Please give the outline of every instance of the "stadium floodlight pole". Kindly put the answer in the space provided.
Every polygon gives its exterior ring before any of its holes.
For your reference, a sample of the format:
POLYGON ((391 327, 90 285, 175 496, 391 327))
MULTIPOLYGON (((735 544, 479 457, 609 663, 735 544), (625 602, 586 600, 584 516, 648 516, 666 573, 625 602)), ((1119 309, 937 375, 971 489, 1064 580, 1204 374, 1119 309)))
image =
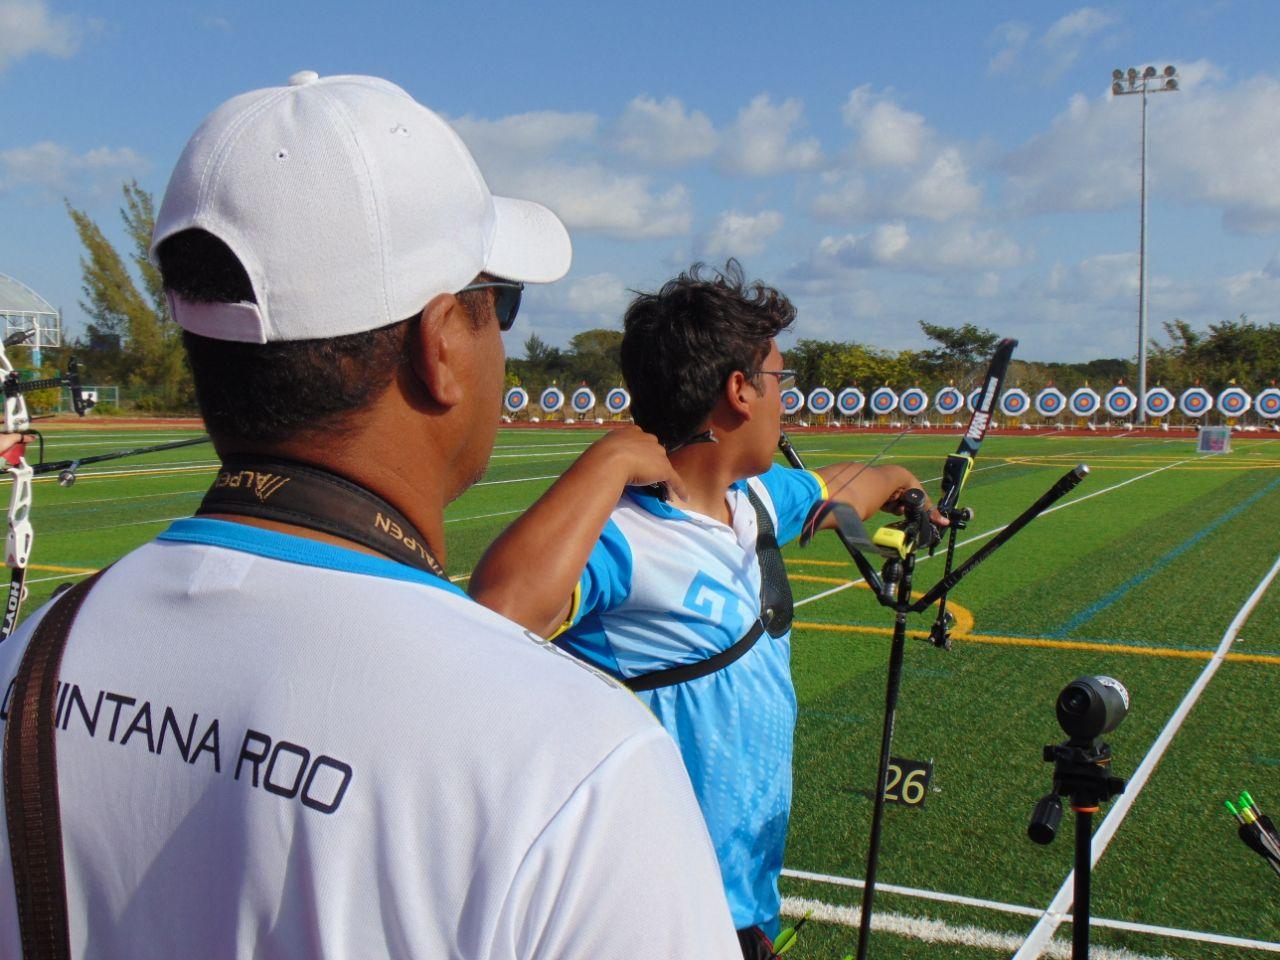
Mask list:
POLYGON ((1146 388, 1147 318, 1145 250, 1147 226, 1146 169, 1147 93, 1172 92, 1179 89, 1176 67, 1168 64, 1160 74, 1152 65, 1139 72, 1134 66, 1125 71, 1116 68, 1112 73, 1112 96, 1141 95, 1140 209, 1139 282, 1138 364, 1138 402, 1137 421, 1140 426, 1146 424, 1146 388))

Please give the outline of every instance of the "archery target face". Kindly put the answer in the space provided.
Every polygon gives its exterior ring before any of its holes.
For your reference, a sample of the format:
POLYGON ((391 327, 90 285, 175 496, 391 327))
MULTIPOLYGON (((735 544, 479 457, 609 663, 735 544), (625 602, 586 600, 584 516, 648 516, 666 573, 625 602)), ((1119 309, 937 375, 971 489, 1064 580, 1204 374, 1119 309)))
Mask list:
POLYGON ((934 402, 935 409, 940 413, 946 415, 954 414, 962 408, 965 401, 964 394, 958 389, 953 386, 946 386, 939 390, 935 397, 934 402))
POLYGON ((1006 390, 1003 394, 1000 401, 1000 408, 1002 413, 1007 416, 1020 416, 1025 413, 1030 406, 1030 399, 1027 393, 1020 388, 1014 387, 1006 390))
POLYGON ((976 410, 984 388, 980 386, 970 391, 966 398, 966 407, 970 413, 976 410))
POLYGON ((618 387, 610 390, 606 397, 605 404, 610 413, 615 414, 619 414, 625 411, 629 407, 630 401, 629 393, 623 388, 618 387))
POLYGON ((886 415, 893 412, 897 408, 899 400, 898 395, 890 388, 886 386, 878 389, 871 394, 870 403, 873 412, 878 415, 886 415))
POLYGON ((1081 417, 1088 417, 1097 411, 1100 401, 1099 395, 1089 387, 1081 387, 1073 392, 1068 402, 1069 407, 1074 414, 1081 417))
POLYGON ((558 411, 564 405, 564 393, 555 387, 548 387, 542 393, 540 397, 540 405, 544 412, 551 413, 558 411))
POLYGON ((528 405, 529 399, 528 393, 522 388, 517 386, 507 390, 504 399, 504 406, 507 411, 511 413, 516 413, 522 410, 528 405))
POLYGON ((1248 412, 1252 405, 1252 399, 1246 391, 1238 387, 1228 387, 1221 392, 1217 399, 1217 407, 1228 416, 1236 417, 1248 412))
POLYGON ((808 409, 815 414, 826 414, 834 403, 834 396, 828 388, 820 387, 810 392, 807 401, 808 409))
POLYGON ((1184 391, 1179 399, 1179 408, 1185 416, 1193 418, 1201 417, 1211 411, 1213 406, 1213 400, 1211 396, 1205 389, 1198 387, 1192 387, 1184 391))
POLYGON ((1136 395, 1128 388, 1124 386, 1115 386, 1106 396, 1104 404, 1110 414, 1117 417, 1124 417, 1130 415, 1135 409, 1137 405, 1136 395))
POLYGON ((1265 389, 1258 394, 1255 401, 1258 412, 1262 417, 1273 420, 1280 418, 1280 388, 1272 387, 1265 389))
POLYGON ((1166 389, 1162 387, 1155 387, 1148 391, 1145 402, 1146 411, 1149 416, 1162 417, 1167 414, 1173 409, 1175 402, 1173 395, 1166 389))
POLYGON ((1049 418, 1057 417, 1063 410, 1066 405, 1066 397, 1060 390, 1051 386, 1040 391, 1035 398, 1035 408, 1040 415, 1049 418))
POLYGON ((596 399, 594 393, 588 388, 582 387, 575 391, 571 398, 571 405, 575 412, 582 414, 587 412, 596 406, 596 399))
POLYGON ((787 415, 794 415, 800 410, 804 403, 804 396, 798 388, 792 387, 782 393, 781 396, 782 412, 787 415))
POLYGON ((857 415, 865 404, 865 398, 862 392, 853 386, 841 391, 837 398, 836 404, 839 411, 843 416, 851 417, 857 415))
POLYGON ((917 387, 913 387, 903 392, 900 398, 899 404, 902 411, 911 417, 922 414, 929 407, 929 397, 925 391, 917 387))

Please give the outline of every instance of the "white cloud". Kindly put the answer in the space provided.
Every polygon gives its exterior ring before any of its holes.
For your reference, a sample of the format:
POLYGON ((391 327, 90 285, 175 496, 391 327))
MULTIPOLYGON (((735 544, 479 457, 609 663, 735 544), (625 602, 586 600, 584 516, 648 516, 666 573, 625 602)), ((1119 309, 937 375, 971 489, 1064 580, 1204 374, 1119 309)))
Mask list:
POLYGON ((1042 43, 1048 47, 1059 48, 1070 47, 1088 39, 1116 22, 1116 18, 1112 15, 1091 7, 1083 7, 1060 18, 1051 25, 1042 39, 1042 43))
POLYGON ((855 146, 856 156, 860 163, 875 167, 895 167, 915 164, 919 162, 931 135, 922 115, 905 110, 890 99, 889 92, 875 94, 868 83, 854 89, 842 109, 843 120, 857 135, 855 146))
MULTIPOLYGON (((1274 107, 1280 95, 1280 80, 1268 76, 1254 77, 1233 86, 1226 85, 1219 70, 1201 60, 1180 68, 1181 90, 1150 96, 1148 124, 1148 198, 1218 208, 1228 231, 1251 234, 1280 232, 1280 178, 1275 175, 1275 157, 1280 155, 1280 113, 1274 107)), ((1014 205, 1030 213, 1114 209, 1136 203, 1138 183, 1139 105, 1134 97, 1114 98, 1108 93, 1092 100, 1077 94, 1047 131, 1008 155, 1006 162, 1014 205)))
POLYGON ((582 277, 571 281, 568 287, 567 308, 575 313, 616 320, 621 316, 631 297, 623 281, 612 273, 607 272, 582 277))
POLYGON ((571 230, 592 231, 619 238, 634 239, 683 235, 691 230, 692 218, 688 190, 680 184, 657 188, 649 176, 618 173, 597 159, 599 118, 593 113, 538 111, 490 120, 467 116, 450 121, 475 156, 493 192, 538 201, 553 209, 571 230))
POLYGON ((879 268, 922 274, 938 274, 1009 269, 1029 260, 1030 253, 1010 238, 994 230, 978 229, 970 225, 946 226, 918 236, 913 235, 905 223, 898 221, 879 224, 868 232, 824 237, 800 273, 809 276, 830 276, 853 270, 879 268))
POLYGON ((779 211, 767 210, 754 215, 731 211, 724 211, 700 244, 701 255, 707 257, 733 257, 754 256, 764 251, 767 240, 781 229, 784 217, 779 211))
POLYGON ((1049 60, 1048 68, 1042 72, 1048 76, 1060 75, 1072 66, 1089 47, 1093 47, 1092 53, 1096 53, 1097 35, 1117 23, 1117 17, 1093 7, 1084 7, 1062 17, 1053 23, 1043 36, 1040 42, 1049 60))
MULTIPOLYGON (((1050 80, 1060 76, 1074 64, 1086 50, 1093 52, 1102 41, 1098 36, 1118 22, 1115 16, 1093 7, 1083 7, 1061 17, 1050 25, 1038 39, 1039 50, 1035 57, 1035 73, 1041 80, 1050 80)), ((987 76, 996 77, 1012 74, 1025 65, 1032 30, 1025 22, 1007 21, 998 25, 988 38, 987 46, 996 50, 987 64, 987 76)))
POLYGON ((679 99, 671 97, 658 101, 643 95, 633 99, 616 122, 614 145, 618 152, 652 165, 674 165, 709 156, 715 151, 719 138, 709 118, 700 111, 688 111, 679 99))
POLYGON ((42 53, 64 58, 71 56, 78 49, 79 33, 73 18, 52 15, 45 0, 0 0, 0 71, 30 54, 42 53))
POLYGON ((789 99, 775 105, 767 94, 760 94, 740 111, 736 119, 723 133, 720 154, 721 166, 728 172, 743 176, 762 177, 815 168, 822 160, 820 144, 816 138, 792 141, 793 131, 802 124, 803 106, 798 99, 789 99))
POLYGON ((967 166, 956 148, 945 148, 921 175, 908 185, 894 204, 894 209, 901 214, 939 221, 943 221, 977 210, 983 191, 969 181, 967 166))
POLYGON ((549 162, 536 166, 517 168, 512 166, 489 177, 490 186, 497 192, 541 202, 556 212, 571 230, 591 231, 622 239, 639 239, 683 235, 690 232, 692 225, 691 203, 687 189, 679 183, 658 192, 648 176, 618 174, 593 161, 580 164, 549 162))
POLYGON ((482 169, 511 162, 513 157, 524 163, 531 157, 539 158, 549 156, 569 144, 588 142, 594 137, 600 120, 594 113, 583 112, 535 111, 491 120, 466 116, 450 119, 449 123, 461 137, 476 158, 482 169))
POLYGON ((54 194, 98 193, 119 182, 122 177, 145 170, 149 165, 148 161, 130 147, 99 147, 76 155, 66 146, 49 141, 42 141, 30 146, 0 150, 0 193, 25 188, 42 189, 54 194))
POLYGON ((1024 23, 1011 21, 999 24, 988 41, 989 45, 998 47, 997 51, 988 62, 987 73, 993 76, 1009 73, 1014 69, 1030 37, 1030 28, 1024 23))

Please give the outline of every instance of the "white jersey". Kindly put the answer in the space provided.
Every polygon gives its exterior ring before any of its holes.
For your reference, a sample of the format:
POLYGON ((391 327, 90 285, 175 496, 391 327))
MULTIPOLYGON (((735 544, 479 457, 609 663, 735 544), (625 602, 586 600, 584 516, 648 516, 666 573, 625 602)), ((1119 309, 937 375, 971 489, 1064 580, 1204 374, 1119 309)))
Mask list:
MULTIPOLYGON (((178 522, 157 541, 126 556, 96 584, 80 612, 62 664, 57 717, 57 755, 73 955, 79 958, 492 958, 614 960, 741 957, 709 840, 675 746, 639 702, 602 675, 480 606, 445 581, 378 557, 235 523, 195 518, 178 522)), ((0 957, 21 956, 7 835, 0 831, 0 957)), ((6 718, 14 676, 37 615, 0 649, 6 718)))

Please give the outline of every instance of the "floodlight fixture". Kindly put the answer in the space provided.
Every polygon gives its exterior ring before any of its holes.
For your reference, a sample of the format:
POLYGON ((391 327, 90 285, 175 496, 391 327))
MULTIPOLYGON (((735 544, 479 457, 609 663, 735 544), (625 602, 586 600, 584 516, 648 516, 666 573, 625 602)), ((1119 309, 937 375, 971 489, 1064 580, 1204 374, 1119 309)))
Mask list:
POLYGON ((1171 92, 1179 90, 1176 67, 1169 65, 1163 69, 1163 76, 1157 80, 1158 74, 1154 66, 1146 66, 1140 74, 1136 67, 1130 67, 1125 73, 1128 89, 1120 82, 1118 69, 1113 71, 1112 95, 1116 96, 1140 94, 1142 98, 1141 123, 1140 182, 1139 300, 1138 343, 1138 423, 1146 423, 1146 407, 1147 314, 1145 249, 1146 241, 1146 196, 1145 179, 1146 161, 1147 93, 1171 92))

